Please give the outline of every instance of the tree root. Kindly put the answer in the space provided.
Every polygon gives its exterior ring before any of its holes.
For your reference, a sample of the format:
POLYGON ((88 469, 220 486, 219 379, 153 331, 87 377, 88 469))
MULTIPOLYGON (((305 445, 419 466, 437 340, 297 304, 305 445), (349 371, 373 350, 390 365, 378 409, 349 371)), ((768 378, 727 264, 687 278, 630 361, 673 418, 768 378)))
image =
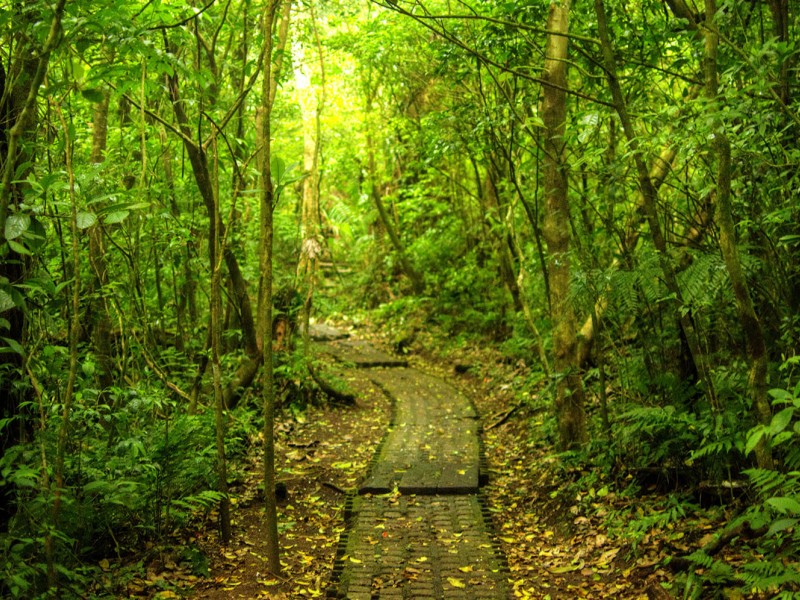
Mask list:
POLYGON ((314 367, 309 363, 307 366, 309 372, 312 378, 319 388, 333 401, 341 404, 350 405, 354 405, 357 397, 353 394, 337 390, 321 377, 314 367))

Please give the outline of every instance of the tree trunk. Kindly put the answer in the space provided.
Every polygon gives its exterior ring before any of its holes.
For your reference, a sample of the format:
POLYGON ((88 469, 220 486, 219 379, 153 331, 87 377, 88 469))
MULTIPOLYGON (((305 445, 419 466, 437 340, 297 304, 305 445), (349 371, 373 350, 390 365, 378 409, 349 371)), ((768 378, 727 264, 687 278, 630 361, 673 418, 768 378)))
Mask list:
POLYGON ((68 178, 68 192, 71 206, 70 225, 73 275, 71 305, 71 317, 69 325, 69 367, 66 385, 61 402, 61 422, 58 429, 56 453, 54 469, 54 482, 53 499, 51 511, 52 519, 52 530, 48 530, 45 539, 45 550, 47 565, 47 575, 48 589, 52 591, 58 587, 58 573, 56 567, 55 539, 52 531, 58 531, 65 487, 64 477, 67 445, 71 421, 71 416, 78 365, 78 347, 81 325, 80 305, 81 289, 81 269, 79 235, 77 216, 78 209, 72 158, 74 148, 67 124, 60 107, 56 106, 65 137, 65 166, 68 178))
MULTIPOLYGON (((367 140, 368 164, 371 186, 371 196, 378 212, 380 221, 389 238, 398 260, 403 271, 411 282, 413 290, 418 296, 424 292, 424 283, 422 277, 408 259, 400 239, 396 232, 382 199, 375 160, 375 151, 371 128, 368 123, 366 136, 367 140)), ((366 105, 366 115, 369 124, 369 117, 372 111, 372 93, 370 89, 366 105)))
MULTIPOLYGON (((220 359, 221 355, 222 337, 221 314, 222 310, 221 267, 220 253, 224 251, 222 242, 219 236, 219 220, 214 228, 216 235, 212 241, 214 248, 214 252, 210 257, 211 279, 210 302, 210 321, 212 376, 214 395, 215 435, 217 460, 217 489, 222 496, 219 507, 221 540, 225 545, 231 541, 230 497, 228 497, 227 464, 225 450, 225 438, 226 426, 224 413, 225 409, 222 384, 222 373, 220 359)), ((218 221, 220 213, 217 195, 215 215, 216 213, 218 221)))
MULTIPOLYGON (((712 143, 717 155, 717 202, 716 219, 718 224, 720 249, 731 281, 737 308, 745 337, 750 368, 748 387, 755 419, 763 425, 769 426, 772 418, 771 409, 767 394, 767 380, 768 356, 761 324, 756 314, 736 244, 736 234, 731 205, 731 148, 720 116, 722 107, 718 97, 717 53, 719 37, 717 25, 714 21, 717 9, 715 0, 705 0, 706 23, 702 30, 705 38, 705 90, 712 116, 714 130, 712 143)), ((768 437, 762 436, 755 450, 758 466, 763 469, 771 469, 774 465, 768 437)))
POLYGON ((311 78, 298 70, 297 74, 298 84, 304 79, 309 80, 304 93, 304 85, 297 85, 302 94, 300 102, 303 116, 304 150, 304 171, 306 176, 303 182, 303 191, 301 213, 301 231, 302 245, 297 270, 297 284, 303 301, 301 319, 301 327, 304 349, 308 348, 308 329, 312 308, 318 262, 322 250, 320 212, 320 191, 321 179, 319 165, 321 154, 321 119, 326 97, 325 80, 325 67, 312 4, 310 8, 310 16, 317 48, 321 83, 319 87, 310 84, 311 78))
MULTIPOLYGON (((246 387, 252 382, 257 372, 261 357, 261 350, 257 342, 256 328, 246 282, 242 274, 237 258, 230 248, 225 248, 222 253, 233 287, 236 300, 240 312, 245 355, 225 391, 225 402, 231 407, 241 387, 246 387)), ((192 140, 193 133, 180 95, 177 74, 167 76, 167 82, 175 116, 182 134, 182 140, 191 165, 193 174, 208 214, 209 222, 209 254, 214 255, 213 240, 217 234, 222 238, 225 234, 225 225, 216 213, 213 186, 205 148, 192 140), (216 232, 218 226, 220 231, 216 232)))
POLYGON ((555 404, 559 427, 560 446, 564 450, 576 447, 587 440, 583 385, 577 363, 576 321, 569 293, 570 280, 568 183, 565 147, 568 40, 566 36, 568 29, 569 1, 565 0, 562 4, 551 3, 547 26, 548 32, 545 54, 542 117, 545 128, 544 151, 544 192, 546 203, 543 233, 548 248, 550 287, 552 301, 554 369, 557 380, 555 404))
POLYGON ((262 95, 259 134, 261 186, 259 257, 258 340, 262 349, 264 369, 263 373, 264 457, 264 487, 267 566, 272 574, 277 575, 281 573, 277 524, 277 510, 275 492, 275 461, 274 436, 275 397, 272 342, 273 234, 274 191, 271 174, 271 113, 274 99, 273 84, 275 76, 272 70, 273 39, 272 35, 280 0, 268 0, 264 9, 262 25, 264 44, 262 95))
POLYGON ((707 360, 702 352, 697 333, 688 312, 684 308, 683 295, 677 281, 674 267, 668 254, 665 238, 658 217, 657 190, 647 168, 639 142, 627 110, 627 105, 618 79, 614 51, 610 38, 603 0, 595 0, 595 10, 598 21, 598 32, 600 40, 606 77, 612 96, 614 107, 617 113, 637 170, 642 201, 642 207, 658 257, 665 284, 672 298, 678 320, 686 338, 689 347, 694 369, 699 375, 706 396, 713 410, 719 410, 718 399, 709 373, 707 360))
MULTIPOLYGON (((505 226, 503 233, 498 233, 494 226, 490 223, 489 230, 495 245, 499 265, 500 275, 512 298, 514 310, 518 312, 524 311, 513 258, 507 238, 509 234, 505 226)), ((501 204, 496 185, 499 179, 498 169, 492 164, 487 169, 484 184, 484 197, 487 212, 495 212, 497 222, 505 222, 502 213, 504 208, 501 204)))
MULTIPOLYGON (((104 404, 107 390, 114 384, 112 352, 112 328, 108 304, 105 296, 108 284, 108 267, 105 255, 102 226, 99 222, 89 228, 89 260, 94 276, 95 293, 91 302, 92 340, 99 367, 97 382, 100 392, 99 401, 104 404)), ((93 164, 98 165, 104 162, 107 139, 108 124, 109 94, 105 92, 102 101, 94 106, 93 120, 92 147, 90 159, 93 164)))
MULTIPOLYGON (((24 282, 26 257, 15 254, 7 244, 5 229, 9 207, 21 199, 22 191, 14 178, 25 179, 32 167, 20 170, 20 166, 30 159, 25 143, 35 135, 37 95, 48 70, 50 55, 62 39, 61 24, 66 0, 58 0, 52 14, 48 35, 42 47, 35 47, 33 39, 16 39, 16 52, 9 59, 8 73, 0 62, 0 278, 12 287, 24 282)), ((17 384, 16 375, 0 377, 0 419, 12 419, 19 417, 25 397, 17 384)), ((2 336, 22 346, 24 341, 26 325, 25 312, 21 306, 13 306, 1 315, 9 324, 2 336)), ((29 428, 27 420, 22 418, 16 423, 0 430, 0 452, 5 453, 6 449, 20 442, 29 428)), ((19 373, 23 358, 15 352, 1 352, 0 357, 0 369, 7 374, 19 373)), ((0 529, 4 529, 13 513, 13 502, 0 502, 0 529)), ((25 15, 13 14, 12 19, 45 19, 45 15, 29 14, 25 15)), ((0 486, 0 496, 10 498, 7 485, 0 486)), ((22 6, 15 4, 15 12, 22 6)))

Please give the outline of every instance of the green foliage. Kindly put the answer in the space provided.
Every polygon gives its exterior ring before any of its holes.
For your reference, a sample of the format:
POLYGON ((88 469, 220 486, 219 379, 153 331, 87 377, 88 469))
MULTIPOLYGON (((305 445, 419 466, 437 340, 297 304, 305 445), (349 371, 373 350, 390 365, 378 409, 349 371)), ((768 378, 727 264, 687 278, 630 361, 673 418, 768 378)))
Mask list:
MULTIPOLYGON (((56 440, 55 431, 61 421, 53 416, 44 431, 38 432, 35 445, 18 445, 8 449, 0 460, 0 485, 9 485, 16 491, 13 500, 17 509, 6 533, 0 535, 4 568, 0 585, 16 597, 28 597, 44 582, 44 560, 41 541, 48 530, 53 532, 64 550, 58 554, 59 569, 68 577, 85 584, 80 563, 123 554, 147 540, 158 539, 193 520, 202 519, 221 501, 215 479, 214 418, 208 410, 198 415, 187 415, 157 386, 140 385, 134 388, 115 390, 112 395, 114 407, 98 404, 92 394, 79 395, 73 414, 73 428, 66 463, 63 515, 56 530, 51 528, 50 515, 53 496, 51 488, 45 485, 45 468, 41 461, 42 454, 53 456, 56 440)), ((226 441, 228 457, 235 461, 243 457, 248 445, 248 430, 255 415, 241 408, 226 441)), ((47 466, 47 475, 52 478, 52 466, 47 466)))
POLYGON ((668 469, 681 468, 690 457, 691 449, 698 446, 702 437, 703 426, 693 414, 684 412, 672 405, 651 407, 645 406, 632 407, 618 416, 615 440, 618 452, 623 459, 623 463, 631 468, 643 468, 651 466, 659 466, 668 469))

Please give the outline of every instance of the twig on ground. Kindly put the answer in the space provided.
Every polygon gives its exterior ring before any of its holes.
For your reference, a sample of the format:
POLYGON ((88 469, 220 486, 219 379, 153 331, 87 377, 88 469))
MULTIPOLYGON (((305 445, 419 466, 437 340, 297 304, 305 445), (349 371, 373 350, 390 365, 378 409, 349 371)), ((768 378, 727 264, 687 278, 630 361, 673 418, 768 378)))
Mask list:
POLYGON ((346 490, 345 490, 334 484, 329 482, 323 482, 322 485, 338 493, 343 494, 347 494, 346 490))
POLYGON ((489 430, 496 428, 504 423, 518 410, 526 403, 523 399, 516 404, 512 407, 500 415, 498 419, 491 424, 484 429, 489 430))

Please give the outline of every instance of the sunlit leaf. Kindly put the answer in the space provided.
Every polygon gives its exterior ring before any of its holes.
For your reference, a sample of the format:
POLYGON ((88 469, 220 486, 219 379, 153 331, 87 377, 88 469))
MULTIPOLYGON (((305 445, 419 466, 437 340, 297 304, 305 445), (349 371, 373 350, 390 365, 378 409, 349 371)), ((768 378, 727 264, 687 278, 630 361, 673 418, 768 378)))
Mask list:
POLYGON ((448 577, 447 580, 450 585, 456 588, 465 588, 466 586, 462 580, 454 577, 448 577))
POLYGON ((5 226, 5 235, 7 240, 14 240, 21 236, 30 227, 31 220, 29 215, 20 213, 14 213, 7 218, 5 226))
POLYGON ((77 212, 77 225, 79 229, 85 229, 91 227, 97 223, 97 219, 96 214, 84 211, 77 212))

